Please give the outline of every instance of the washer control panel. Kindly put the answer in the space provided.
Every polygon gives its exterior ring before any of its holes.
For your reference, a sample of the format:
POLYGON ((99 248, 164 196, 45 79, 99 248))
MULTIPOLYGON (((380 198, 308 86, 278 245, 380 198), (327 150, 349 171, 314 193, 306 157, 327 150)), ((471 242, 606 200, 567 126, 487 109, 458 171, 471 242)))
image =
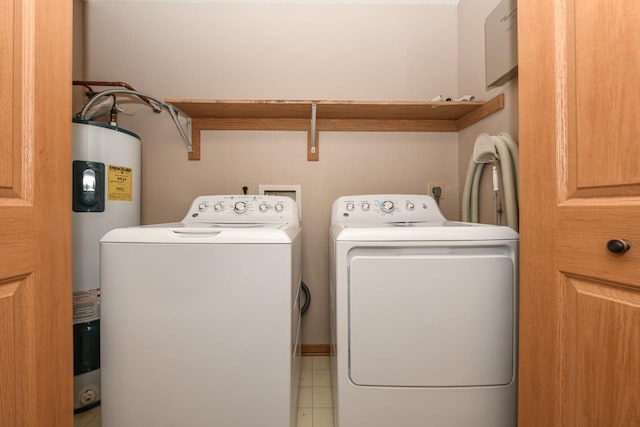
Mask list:
POLYGON ((332 209, 332 223, 374 223, 442 221, 446 220, 440 211, 438 206, 434 199, 427 195, 383 194, 379 195, 366 195, 344 196, 337 199, 334 203, 332 209))
POLYGON ((222 223, 271 223, 275 222, 282 223, 298 223, 298 211, 296 202, 285 196, 241 195, 213 195, 209 196, 200 196, 193 201, 190 208, 182 222, 189 223, 217 222, 222 223))

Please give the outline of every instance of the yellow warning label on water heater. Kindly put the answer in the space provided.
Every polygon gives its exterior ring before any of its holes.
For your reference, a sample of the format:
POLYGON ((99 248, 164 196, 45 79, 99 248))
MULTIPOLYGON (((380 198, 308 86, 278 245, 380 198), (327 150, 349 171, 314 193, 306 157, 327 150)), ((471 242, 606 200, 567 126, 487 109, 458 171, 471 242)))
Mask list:
POLYGON ((122 166, 108 165, 108 200, 113 201, 132 201, 132 168, 122 166))

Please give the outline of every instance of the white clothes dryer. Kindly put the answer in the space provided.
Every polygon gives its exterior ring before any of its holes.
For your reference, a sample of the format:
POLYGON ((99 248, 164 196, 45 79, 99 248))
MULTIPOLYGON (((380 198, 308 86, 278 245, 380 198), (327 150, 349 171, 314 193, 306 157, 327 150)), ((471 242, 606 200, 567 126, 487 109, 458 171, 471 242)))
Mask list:
POLYGON ((330 233, 330 307, 332 349, 331 368, 336 427, 515 427, 517 418, 517 280, 518 234, 510 228, 446 221, 432 197, 422 195, 365 195, 341 197, 333 203, 330 233))
POLYGON ((102 427, 141 427, 210 426, 243 427, 257 425, 269 427, 296 426, 296 405, 301 362, 299 289, 301 276, 301 234, 296 203, 287 197, 271 196, 201 196, 195 200, 181 223, 122 228, 107 233, 101 240, 101 306, 102 427))

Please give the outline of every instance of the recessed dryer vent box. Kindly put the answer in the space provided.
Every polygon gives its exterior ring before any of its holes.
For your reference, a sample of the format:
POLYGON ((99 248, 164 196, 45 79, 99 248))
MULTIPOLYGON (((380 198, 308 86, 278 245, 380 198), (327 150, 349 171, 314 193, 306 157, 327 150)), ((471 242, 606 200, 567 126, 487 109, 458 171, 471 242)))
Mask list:
POLYGON ((487 89, 500 86, 513 78, 517 75, 517 61, 518 57, 517 42, 517 0, 502 0, 492 12, 488 16, 485 21, 485 47, 486 79, 487 89))
POLYGON ((266 184, 259 184, 258 193, 260 195, 267 195, 286 196, 292 199, 296 202, 298 209, 299 217, 299 221, 302 221, 301 199, 301 185, 288 185, 266 184))

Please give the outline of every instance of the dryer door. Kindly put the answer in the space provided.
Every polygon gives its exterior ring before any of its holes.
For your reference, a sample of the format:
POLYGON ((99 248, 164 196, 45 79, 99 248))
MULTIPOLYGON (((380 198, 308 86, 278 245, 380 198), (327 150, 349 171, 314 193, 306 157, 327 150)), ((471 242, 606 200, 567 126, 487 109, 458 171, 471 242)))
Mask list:
POLYGON ((501 246, 472 247, 364 248, 351 250, 349 257, 349 316, 350 378, 357 385, 377 386, 442 387, 489 386, 509 384, 514 378, 516 315, 516 249, 501 242, 501 246))

